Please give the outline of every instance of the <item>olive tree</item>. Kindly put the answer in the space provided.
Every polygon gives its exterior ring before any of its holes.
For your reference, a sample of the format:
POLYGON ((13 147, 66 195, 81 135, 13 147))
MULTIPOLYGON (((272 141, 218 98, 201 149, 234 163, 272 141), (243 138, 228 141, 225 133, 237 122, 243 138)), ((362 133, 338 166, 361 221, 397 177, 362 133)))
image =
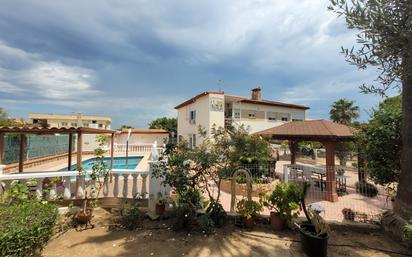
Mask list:
POLYGON ((409 218, 412 214, 412 174, 412 148, 412 32, 412 2, 408 0, 332 0, 329 9, 344 17, 348 28, 357 31, 356 45, 348 49, 342 47, 342 51, 345 55, 348 62, 363 70, 371 66, 378 70, 377 78, 374 85, 364 84, 359 87, 365 93, 373 93, 385 96, 387 91, 394 88, 402 91, 402 118, 401 133, 402 137, 401 170, 396 200, 395 211, 400 217, 409 218))

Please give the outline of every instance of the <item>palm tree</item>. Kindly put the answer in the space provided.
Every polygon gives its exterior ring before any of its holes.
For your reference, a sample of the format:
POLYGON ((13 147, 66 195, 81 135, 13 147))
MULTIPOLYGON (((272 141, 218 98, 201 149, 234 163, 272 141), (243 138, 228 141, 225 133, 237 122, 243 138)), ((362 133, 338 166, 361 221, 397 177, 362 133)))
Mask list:
POLYGON ((354 101, 351 101, 347 99, 342 98, 332 104, 330 112, 330 119, 334 121, 335 122, 347 125, 351 124, 353 119, 355 119, 359 118, 359 107, 354 105, 354 101))

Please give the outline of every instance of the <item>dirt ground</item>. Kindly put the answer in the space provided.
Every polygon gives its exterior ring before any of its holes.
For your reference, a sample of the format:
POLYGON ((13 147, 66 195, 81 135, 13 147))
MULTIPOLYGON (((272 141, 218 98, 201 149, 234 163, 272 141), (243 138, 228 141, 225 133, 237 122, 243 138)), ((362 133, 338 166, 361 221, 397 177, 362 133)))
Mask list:
MULTIPOLYGON (((110 223, 110 214, 102 212, 96 214, 96 228, 78 232, 71 230, 51 241, 41 254, 45 257, 65 257, 86 256, 90 257, 121 256, 194 256, 204 257, 215 256, 237 256, 241 257, 252 256, 306 256, 300 251, 299 234, 293 231, 273 232, 267 225, 258 225, 252 230, 244 230, 229 224, 224 229, 218 229, 214 235, 206 236, 199 233, 175 232, 168 226, 167 221, 144 221, 144 228, 133 231, 112 231, 107 228, 110 223)), ((378 248, 382 250, 409 253, 406 249, 386 235, 380 232, 369 233, 361 232, 332 231, 330 237, 329 256, 372 257, 380 257, 389 256, 394 257, 402 255, 376 250, 369 248, 378 248), (352 245, 358 247, 350 247, 341 245, 352 245)))

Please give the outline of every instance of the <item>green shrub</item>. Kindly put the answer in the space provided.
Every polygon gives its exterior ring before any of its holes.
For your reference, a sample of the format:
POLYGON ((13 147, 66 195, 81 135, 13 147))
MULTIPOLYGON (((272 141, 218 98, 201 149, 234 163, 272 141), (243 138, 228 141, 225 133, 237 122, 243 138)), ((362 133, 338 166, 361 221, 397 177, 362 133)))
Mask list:
POLYGON ((214 226, 219 228, 224 226, 225 222, 226 224, 227 214, 223 207, 220 203, 215 201, 211 201, 207 209, 206 208, 206 212, 209 216, 213 222, 214 226))
POLYGON ((212 219, 209 214, 202 214, 197 218, 197 222, 200 230, 205 234, 209 235, 213 233, 215 225, 212 219))
POLYGON ((0 256, 33 256, 38 251, 43 249, 52 235, 54 226, 58 216, 57 209, 54 205, 38 203, 36 202, 27 201, 25 202, 16 204, 6 207, 0 207, 0 256))
POLYGON ((365 181, 361 182, 358 182, 355 184, 356 190, 359 193, 365 196, 372 197, 373 197, 377 196, 378 192, 378 190, 376 186, 372 184, 365 181))
POLYGON ((24 202, 28 200, 30 196, 30 193, 28 188, 26 184, 18 180, 15 180, 11 182, 10 187, 6 190, 2 196, 1 201, 1 203, 8 205, 10 205, 16 203, 20 203, 24 202))
POLYGON ((268 208, 276 213, 286 221, 290 221, 294 218, 297 218, 299 214, 299 206, 300 200, 303 194, 303 188, 299 185, 291 183, 280 183, 275 186, 275 189, 271 192, 266 194, 262 192, 259 196, 260 203, 264 206, 268 208))
POLYGON ((196 212, 187 204, 181 204, 176 207, 174 214, 175 221, 173 225, 173 229, 178 231, 181 230, 185 229, 189 229, 195 224, 196 218, 196 212))
POLYGON ((145 214, 139 209, 139 204, 137 199, 133 199, 129 208, 125 208, 124 206, 125 202, 122 202, 120 210, 120 217, 118 217, 115 221, 115 223, 121 227, 123 229, 130 230, 134 230, 140 227, 142 227, 142 222, 144 218, 145 214))
POLYGON ((405 241, 410 248, 412 248, 412 220, 408 220, 410 221, 405 225, 403 229, 404 237, 405 241))

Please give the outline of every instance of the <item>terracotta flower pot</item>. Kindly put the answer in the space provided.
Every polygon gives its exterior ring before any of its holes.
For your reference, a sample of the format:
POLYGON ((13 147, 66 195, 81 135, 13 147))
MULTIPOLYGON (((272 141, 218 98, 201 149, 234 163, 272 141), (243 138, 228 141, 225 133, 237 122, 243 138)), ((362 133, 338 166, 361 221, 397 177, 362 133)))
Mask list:
POLYGON ((251 217, 250 218, 244 217, 243 222, 245 227, 248 228, 253 228, 255 223, 254 219, 255 218, 251 217))
POLYGON ((274 212, 270 212, 270 223, 271 227, 275 230, 283 230, 285 227, 285 222, 280 215, 274 212))
POLYGON ((92 219, 93 209, 91 208, 87 208, 85 212, 82 211, 78 213, 76 218, 78 223, 83 224, 87 224, 92 219))
POLYGON ((156 204, 155 209, 155 213, 158 215, 163 215, 165 212, 165 204, 156 204))

